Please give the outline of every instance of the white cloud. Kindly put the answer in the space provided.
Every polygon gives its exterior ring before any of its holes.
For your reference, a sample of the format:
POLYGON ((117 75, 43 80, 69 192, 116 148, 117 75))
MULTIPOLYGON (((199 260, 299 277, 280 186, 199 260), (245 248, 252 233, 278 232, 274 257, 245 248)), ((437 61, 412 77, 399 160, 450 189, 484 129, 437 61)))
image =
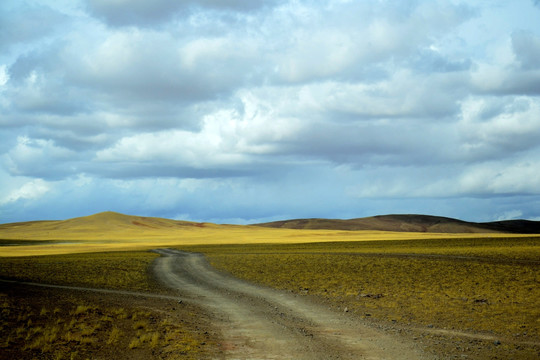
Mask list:
POLYGON ((475 166, 462 174, 458 181, 459 191, 463 194, 492 195, 517 194, 540 194, 540 161, 531 159, 530 161, 514 162, 507 164, 503 162, 493 162, 475 166))
POLYGON ((538 138, 540 138, 540 101, 536 98, 524 96, 503 98, 483 97, 473 97, 466 100, 462 103, 462 117, 458 125, 463 141, 461 146, 467 158, 472 159, 503 157, 508 157, 512 154, 538 148, 538 138))
POLYGON ((9 79, 9 75, 7 72, 7 67, 4 63, 4 65, 0 65, 0 87, 5 86, 9 79))
POLYGON ((17 202, 19 200, 33 200, 38 199, 50 191, 50 187, 48 183, 41 179, 36 179, 27 182, 18 188, 11 191, 4 196, 3 199, 0 199, 0 205, 5 205, 11 203, 17 202))
POLYGON ((123 138, 112 147, 97 152, 96 160, 102 162, 129 162, 151 163, 160 162, 172 165, 182 165, 197 168, 204 168, 218 165, 225 166, 238 164, 244 162, 242 154, 238 154, 233 150, 228 151, 217 134, 208 133, 198 134, 186 131, 178 130, 174 131, 140 134, 123 138))
POLYGON ((297 135, 300 126, 294 118, 279 118, 264 101, 253 96, 249 93, 241 94, 242 104, 241 112, 234 109, 220 110, 205 116, 202 121, 202 128, 197 132, 177 130, 138 134, 120 139, 114 146, 96 152, 96 162, 141 162, 160 162, 174 166, 183 166, 195 168, 232 167, 246 165, 253 161, 252 156, 271 154, 277 152, 279 143, 297 135))
POLYGON ((494 221, 501 221, 508 220, 519 219, 523 216, 523 212, 520 210, 510 210, 500 214, 496 215, 494 221))

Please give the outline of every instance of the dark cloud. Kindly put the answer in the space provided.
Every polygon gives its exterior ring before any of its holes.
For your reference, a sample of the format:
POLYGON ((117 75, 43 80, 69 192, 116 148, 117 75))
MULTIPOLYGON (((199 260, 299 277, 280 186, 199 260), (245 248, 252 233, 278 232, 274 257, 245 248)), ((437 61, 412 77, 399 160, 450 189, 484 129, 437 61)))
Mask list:
POLYGON ((153 26, 161 24, 170 20, 176 17, 184 16, 198 9, 229 11, 240 12, 247 12, 259 9, 267 6, 271 6, 278 2, 277 0, 254 0, 250 1, 236 0, 190 0, 186 1, 166 0, 145 0, 119 1, 97 0, 85 0, 90 13, 104 20, 108 25, 115 26, 153 26))
POLYGON ((462 72, 470 70, 473 64, 470 59, 450 59, 437 51, 424 49, 419 51, 417 55, 412 58, 412 68, 414 69, 428 74, 437 73, 462 72))
POLYGON ((105 178, 116 179, 139 179, 159 177, 170 178, 193 179, 204 179, 238 177, 243 177, 252 175, 256 172, 251 168, 247 169, 221 168, 217 167, 201 168, 190 166, 182 166, 178 164, 170 163, 160 163, 140 162, 136 164, 119 162, 115 163, 101 163, 85 164, 84 169, 86 173, 105 178))
POLYGON ((52 140, 38 139, 33 139, 26 137, 18 137, 16 146, 5 154, 2 162, 5 169, 11 174, 15 176, 22 176, 53 180, 63 179, 77 173, 80 170, 77 165, 84 156, 84 153, 74 153, 73 151, 57 146, 52 140))
POLYGON ((512 46, 517 60, 523 69, 528 70, 534 70, 532 69, 540 70, 540 62, 537 60, 540 59, 540 35, 522 31, 512 34, 512 46))
POLYGON ((103 132, 103 126, 98 133, 91 129, 80 131, 74 130, 72 126, 55 126, 35 128, 29 129, 28 134, 31 138, 48 139, 58 146, 78 153, 81 153, 89 151, 97 151, 105 147, 112 145, 116 139, 117 135, 111 130, 107 132, 103 132))
POLYGON ((68 20, 66 16, 46 6, 31 4, 27 2, 14 2, 4 1, 0 6, 0 52, 9 52, 13 46, 26 46, 33 43, 38 42, 58 32, 68 20))
POLYGON ((74 54, 64 61, 66 65, 66 78, 81 87, 86 87, 100 91, 101 98, 115 103, 122 102, 130 103, 144 101, 165 101, 175 103, 185 103, 213 99, 220 95, 225 94, 242 83, 250 62, 255 60, 246 59, 240 51, 235 51, 233 43, 224 39, 206 41, 202 40, 195 43, 184 43, 186 39, 178 40, 168 36, 154 33, 125 32, 116 34, 104 39, 104 43, 96 42, 91 48, 86 50, 84 56, 74 54))

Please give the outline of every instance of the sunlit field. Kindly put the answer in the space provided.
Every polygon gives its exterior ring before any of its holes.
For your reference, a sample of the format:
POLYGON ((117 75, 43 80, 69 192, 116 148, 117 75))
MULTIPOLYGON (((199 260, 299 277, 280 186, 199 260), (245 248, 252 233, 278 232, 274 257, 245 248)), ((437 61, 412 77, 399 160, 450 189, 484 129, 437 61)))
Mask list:
MULTIPOLYGON (((288 244, 330 242, 350 242, 384 240, 412 240, 416 239, 465 238, 474 239, 482 235, 476 234, 453 234, 379 231, 306 230, 279 229, 250 226, 220 225, 205 223, 194 223, 157 218, 137 217, 113 213, 102 213, 86 217, 56 222, 49 221, 0 225, 0 256, 7 257, 99 252, 108 251, 144 250, 162 247, 193 245, 252 244, 288 244)), ((508 234, 494 234, 489 237, 508 237, 508 234)), ((511 235, 516 238, 521 235, 511 235)))

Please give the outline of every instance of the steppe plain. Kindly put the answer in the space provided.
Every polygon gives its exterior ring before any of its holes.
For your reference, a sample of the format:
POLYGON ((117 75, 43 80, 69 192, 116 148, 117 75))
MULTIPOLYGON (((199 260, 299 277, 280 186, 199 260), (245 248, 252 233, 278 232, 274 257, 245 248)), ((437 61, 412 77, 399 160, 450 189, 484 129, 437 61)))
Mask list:
POLYGON ((410 356, 429 359, 536 359, 540 357, 540 236, 533 234, 511 234, 485 228, 473 228, 463 224, 439 223, 418 229, 419 223, 403 223, 392 231, 347 229, 319 220, 251 226, 220 225, 131 216, 108 212, 64 221, 45 221, 0 225, 0 312, 0 359, 67 358, 141 358, 291 358, 291 352, 311 351, 315 358, 406 358, 410 356), (251 334, 233 335, 230 330, 238 313, 249 310, 244 317, 262 320, 259 328, 245 330, 255 334, 269 323, 277 323, 293 342, 280 348, 258 345, 251 334), (192 253, 203 253, 204 257, 186 257, 192 253), (219 303, 203 300, 210 298, 220 298, 219 303), (159 254, 150 250, 168 248, 159 254), (356 334, 364 340, 351 340, 356 334))

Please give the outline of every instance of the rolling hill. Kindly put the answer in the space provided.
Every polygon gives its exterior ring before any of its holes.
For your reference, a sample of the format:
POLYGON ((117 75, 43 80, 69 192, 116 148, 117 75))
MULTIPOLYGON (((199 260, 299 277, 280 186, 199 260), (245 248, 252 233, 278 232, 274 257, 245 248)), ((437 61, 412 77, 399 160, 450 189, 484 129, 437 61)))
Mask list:
POLYGON ((489 232, 491 237, 511 237, 534 233, 540 234, 540 222, 520 220, 489 223, 470 223, 454 219, 421 215, 390 215, 348 220, 316 219, 289 220, 257 225, 224 225, 183 221, 152 217, 131 216, 113 212, 105 212, 88 216, 56 221, 37 221, 0 224, 0 257, 42 255, 108 251, 140 250, 191 245, 242 244, 269 244, 358 241, 439 239, 476 237, 489 232))
MULTIPOLYGON (((540 221, 513 220, 485 223, 473 223, 450 218, 422 215, 386 215, 346 220, 328 219, 303 219, 279 221, 248 226, 236 225, 223 225, 175 220, 153 217, 146 217, 126 215, 114 212, 103 212, 94 215, 54 221, 50 220, 0 224, 0 239, 37 240, 58 240, 67 241, 78 240, 123 241, 168 239, 172 240, 204 238, 206 242, 214 242, 220 239, 230 242, 252 242, 262 238, 266 241, 279 241, 280 236, 276 230, 293 232, 297 229, 317 231, 338 231, 389 232, 395 234, 417 234, 421 233, 444 234, 510 233, 515 234, 540 234, 540 221)), ((310 237, 306 232, 302 236, 310 237)))
MULTIPOLYGON (((511 220, 479 223, 438 216, 407 214, 409 215, 381 215, 377 216, 344 220, 340 219, 326 219, 316 218, 285 220, 265 223, 253 224, 252 226, 271 228, 294 229, 329 230, 411 232, 454 233, 495 233, 540 234, 540 221, 518 220, 511 220)), ((57 232, 67 231, 74 233, 94 232, 98 229, 114 232, 131 233, 136 232, 176 230, 193 228, 214 227, 222 227, 228 225, 220 225, 168 219, 164 218, 135 216, 108 211, 88 216, 80 217, 64 220, 50 220, 0 224, 0 232, 5 234, 13 231, 18 232, 22 230, 29 232, 57 232)))
POLYGON ((370 230, 404 232, 460 233, 504 233, 527 234, 536 234, 540 233, 540 221, 518 220, 512 220, 480 223, 468 222, 456 219, 444 217, 424 215, 381 215, 372 217, 349 219, 350 220, 330 219, 316 219, 318 218, 288 220, 257 224, 256 226, 276 228, 299 229, 357 230, 370 230))

